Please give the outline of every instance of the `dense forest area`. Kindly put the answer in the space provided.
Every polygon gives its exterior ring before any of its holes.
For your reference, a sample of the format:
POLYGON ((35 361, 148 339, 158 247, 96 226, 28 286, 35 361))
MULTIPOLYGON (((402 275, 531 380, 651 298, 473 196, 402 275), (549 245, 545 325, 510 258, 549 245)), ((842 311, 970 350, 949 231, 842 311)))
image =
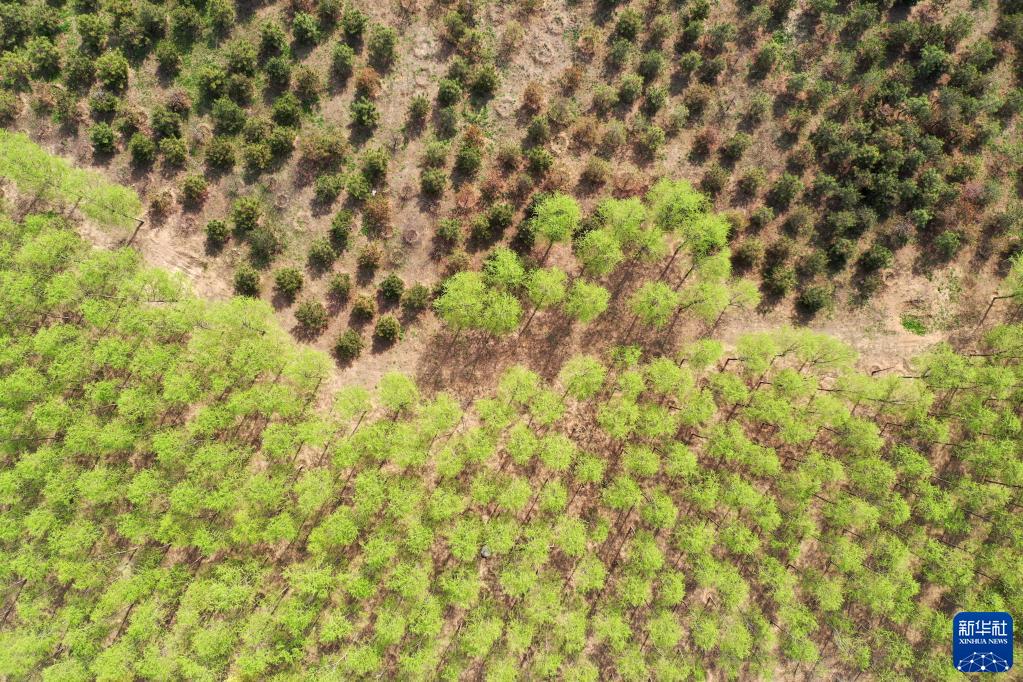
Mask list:
POLYGON ((213 304, 195 299, 179 277, 143 267, 135 250, 91 250, 58 215, 0 221, 0 529, 3 611, 0 617, 0 675, 10 679, 348 679, 381 676, 405 679, 682 679, 768 677, 801 673, 809 678, 958 679, 946 659, 951 611, 962 609, 1021 610, 1023 553, 1020 362, 1023 325, 998 325, 985 335, 980 352, 961 354, 944 344, 912 360, 913 374, 862 374, 852 350, 836 339, 793 327, 747 335, 731 349, 708 338, 687 343, 676 353, 653 356, 632 345, 568 359, 551 382, 522 366, 511 367, 479 399, 463 402, 448 392, 425 393, 409 375, 388 373, 372 391, 355 385, 324 395, 331 362, 322 353, 300 347, 279 327, 266 303, 243 297, 213 304))

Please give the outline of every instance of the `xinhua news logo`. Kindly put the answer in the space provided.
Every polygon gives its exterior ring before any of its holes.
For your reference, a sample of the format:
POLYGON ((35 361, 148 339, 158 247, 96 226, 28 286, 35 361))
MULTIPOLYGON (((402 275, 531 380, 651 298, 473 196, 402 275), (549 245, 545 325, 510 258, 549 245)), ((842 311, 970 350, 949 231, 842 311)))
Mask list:
POLYGON ((1010 671, 1013 664, 1013 620, 1010 614, 1005 612, 960 612, 953 617, 952 648, 953 664, 958 671, 966 673, 977 673, 984 672, 997 673, 1010 671))

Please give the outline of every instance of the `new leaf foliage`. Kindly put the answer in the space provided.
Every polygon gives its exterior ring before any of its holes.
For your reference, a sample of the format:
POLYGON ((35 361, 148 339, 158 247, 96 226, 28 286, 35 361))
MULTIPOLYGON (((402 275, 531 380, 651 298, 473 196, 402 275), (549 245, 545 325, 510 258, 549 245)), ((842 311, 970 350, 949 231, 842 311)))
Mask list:
MULTIPOLYGON (((134 251, 90 251, 58 217, 33 215, 20 223, 0 219, 0 574, 8 586, 0 629, 0 677, 58 679, 452 678, 478 671, 491 678, 688 679, 711 675, 758 678, 828 658, 844 675, 881 667, 914 679, 946 678, 948 616, 934 605, 945 599, 965 609, 1021 610, 1023 589, 1016 567, 1023 561, 1018 491, 1023 484, 1019 403, 1021 328, 1000 325, 985 338, 983 352, 963 356, 944 344, 915 359, 910 376, 858 373, 851 349, 821 333, 785 328, 741 337, 732 349, 710 339, 685 345, 676 355, 646 357, 635 347, 569 358, 550 384, 529 368, 513 366, 472 402, 422 391, 408 375, 387 372, 374 392, 353 385, 321 400, 328 363, 319 353, 299 349, 274 322, 268 305, 248 298, 204 305, 163 272, 142 269, 134 251)), ((437 301, 437 312, 458 329, 471 329, 521 292, 528 277, 505 253, 502 267, 451 277, 437 301)), ((726 275, 710 252, 693 264, 726 275)))

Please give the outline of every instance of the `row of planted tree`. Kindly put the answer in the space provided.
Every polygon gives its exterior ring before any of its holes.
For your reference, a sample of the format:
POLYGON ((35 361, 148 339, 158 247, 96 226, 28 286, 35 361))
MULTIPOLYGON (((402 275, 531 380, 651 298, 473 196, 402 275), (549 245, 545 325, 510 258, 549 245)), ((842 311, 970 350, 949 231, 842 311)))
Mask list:
POLYGON ((495 336, 526 331, 539 311, 559 308, 572 319, 587 325, 605 313, 613 302, 607 284, 616 281, 615 292, 621 294, 621 268, 630 265, 641 269, 658 268, 655 277, 633 289, 626 298, 630 334, 638 322, 652 330, 673 329, 680 316, 688 313, 708 323, 716 323, 730 308, 753 308, 761 298, 755 282, 733 278, 729 245, 730 224, 724 217, 711 211, 710 201, 686 181, 659 180, 644 198, 604 198, 584 221, 578 201, 559 192, 537 199, 515 242, 529 246, 525 260, 509 247, 499 246, 488 254, 480 271, 460 271, 445 281, 433 306, 443 321, 458 334, 464 330, 480 330, 495 336), (570 244, 575 255, 567 269, 547 264, 557 244, 570 244))
POLYGON ((1023 326, 997 326, 976 353, 961 354, 944 345, 914 360, 908 375, 858 373, 853 351, 833 338, 790 328, 745 336, 732 348, 705 338, 666 356, 647 355, 631 345, 573 357, 549 380, 520 365, 506 370, 478 400, 422 392, 408 375, 386 374, 373 392, 354 385, 324 396, 330 361, 293 343, 259 300, 203 303, 167 273, 142 268, 134 251, 90 251, 58 217, 0 221, 0 675, 8 679, 440 679, 681 679, 769 677, 782 671, 847 680, 863 672, 906 680, 952 678, 946 646, 954 610, 1023 608, 1019 387, 1023 326))

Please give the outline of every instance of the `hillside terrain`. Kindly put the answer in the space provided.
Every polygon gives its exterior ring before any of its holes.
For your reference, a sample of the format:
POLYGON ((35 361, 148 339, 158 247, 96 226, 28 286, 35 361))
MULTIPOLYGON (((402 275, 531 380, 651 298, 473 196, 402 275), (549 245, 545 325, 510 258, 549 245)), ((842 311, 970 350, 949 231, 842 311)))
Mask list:
POLYGON ((450 3, 319 0, 0 0, 0 678, 15 680, 541 680, 955 680, 948 638, 957 611, 1023 611, 1023 473, 1019 342, 1023 289, 1023 4, 1017 0, 894 2, 820 0, 450 3))

